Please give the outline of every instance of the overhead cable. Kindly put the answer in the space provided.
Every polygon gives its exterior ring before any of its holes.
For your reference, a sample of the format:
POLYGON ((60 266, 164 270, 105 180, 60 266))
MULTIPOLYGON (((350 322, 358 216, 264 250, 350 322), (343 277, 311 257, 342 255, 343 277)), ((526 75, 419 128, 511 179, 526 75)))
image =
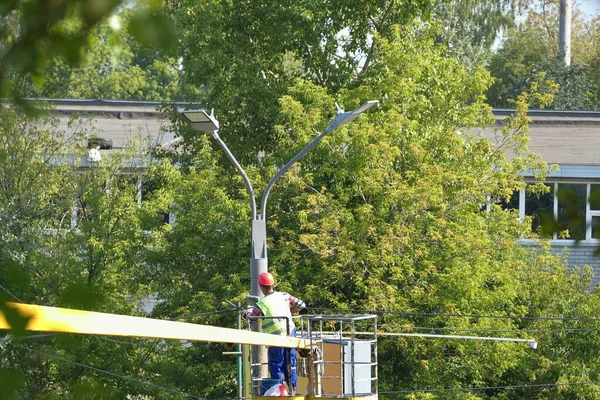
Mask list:
POLYGON ((108 371, 95 367, 69 360, 54 354, 52 354, 12 343, 9 345, 26 350, 43 355, 47 357, 55 359, 81 367, 92 370, 109 375, 141 384, 152 387, 193 398, 206 400, 205 398, 193 395, 174 389, 155 384, 151 382, 138 379, 126 376, 116 373, 108 371))
POLYGON ((457 392, 458 391, 472 391, 495 390, 520 389, 534 389, 541 388, 583 385, 600 385, 600 382, 567 382, 563 383, 534 384, 520 385, 495 386, 485 387, 463 387, 451 388, 429 389, 408 390, 394 391, 379 391, 378 394, 402 394, 425 393, 457 392))
POLYGON ((418 330, 441 331, 468 332, 510 333, 540 333, 563 332, 573 332, 582 331, 580 332, 596 331, 600 330, 600 327, 567 328, 543 329, 486 329, 464 328, 442 327, 425 327, 405 325, 395 326, 394 325, 380 324, 377 329, 407 330, 418 330))
POLYGON ((19 302, 24 302, 16 296, 6 288, 4 286, 0 285, 0 288, 6 292, 8 294, 14 299, 18 301, 19 302))
POLYGON ((9 336, 1 338, 0 337, 0 342, 6 342, 14 340, 32 339, 48 337, 54 336, 54 334, 34 334, 36 335, 16 336, 9 336))
POLYGON ((348 312, 364 314, 393 315, 421 316, 430 317, 446 317, 469 318, 509 319, 535 320, 550 321, 593 321, 600 322, 600 318, 586 317, 540 317, 526 316, 504 315, 467 314, 449 313, 436 313, 420 312, 398 311, 374 310, 345 309, 335 308, 308 307, 312 310, 344 312, 348 313, 348 312))

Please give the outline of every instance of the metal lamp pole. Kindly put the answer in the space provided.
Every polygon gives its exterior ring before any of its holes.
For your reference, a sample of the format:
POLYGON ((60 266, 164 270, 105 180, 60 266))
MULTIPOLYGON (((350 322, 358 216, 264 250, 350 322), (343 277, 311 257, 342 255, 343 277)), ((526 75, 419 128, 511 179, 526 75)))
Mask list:
MULTIPOLYGON (((379 104, 378 99, 367 102, 350 112, 346 112, 337 105, 338 114, 329 124, 325 131, 315 138, 285 165, 271 179, 263 192, 261 204, 260 213, 257 214, 256 199, 252 185, 247 175, 227 146, 218 134, 220 126, 214 115, 214 110, 209 114, 204 110, 185 110, 181 112, 194 129, 209 133, 217 142, 243 178, 245 186, 250 198, 252 217, 250 270, 251 288, 251 298, 259 300, 262 296, 257 280, 260 274, 268 271, 266 223, 266 215, 268 195, 273 185, 288 169, 326 136, 340 126, 352 121, 374 105, 379 104)), ((260 362, 266 362, 266 355, 260 362)))

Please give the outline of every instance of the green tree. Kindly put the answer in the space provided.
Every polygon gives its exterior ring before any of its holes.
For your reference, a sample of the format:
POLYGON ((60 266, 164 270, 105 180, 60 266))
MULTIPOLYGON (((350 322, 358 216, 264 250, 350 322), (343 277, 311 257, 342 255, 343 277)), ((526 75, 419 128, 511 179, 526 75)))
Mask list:
MULTIPOLYGON (((121 155, 106 156, 98 163, 92 164, 87 159, 87 138, 89 125, 81 121, 71 124, 73 131, 64 131, 50 118, 29 116, 17 107, 3 107, 1 112, 0 145, 1 228, 0 281, 2 309, 6 310, 5 301, 12 301, 75 308, 131 315, 142 315, 141 300, 151 293, 151 283, 148 279, 147 252, 158 247, 168 228, 163 222, 163 215, 173 201, 167 188, 173 167, 167 163, 152 166, 143 140, 131 143, 127 151, 121 155), (143 193, 144 201, 139 205, 139 182, 154 182, 155 191, 143 193)), ((33 336, 28 340, 10 336, 24 333, 14 328, 0 343, 4 356, 0 368, 0 379, 16 382, 15 374, 22 382, 22 386, 14 385, 15 398, 80 398, 95 395, 104 398, 122 398, 132 394, 170 393, 155 386, 140 384, 145 370, 151 364, 146 360, 149 350, 158 361, 167 356, 166 346, 157 347, 144 340, 109 340, 95 336, 51 335, 33 336)))
MULTIPOLYGON (((48 98, 81 98, 90 99, 97 98, 127 100, 169 100, 181 100, 184 96, 183 79, 181 67, 172 49, 166 53, 157 46, 143 46, 135 39, 136 15, 141 12, 137 9, 126 9, 111 17, 109 21, 100 25, 92 31, 91 42, 86 48, 86 54, 77 66, 70 65, 64 58, 56 58, 50 62, 44 73, 45 78, 41 87, 32 86, 30 95, 48 98)), ((188 96, 194 91, 190 89, 188 96)))
MULTIPOLYGON (((532 82, 532 90, 516 97, 516 117, 507 120, 495 143, 475 134, 492 120, 484 95, 493 79, 483 68, 468 70, 439 43, 440 25, 426 22, 433 2, 318 3, 196 2, 168 2, 169 10, 181 30, 184 71, 189 71, 191 84, 205 89, 200 98, 215 106, 222 121, 222 135, 242 160, 259 194, 275 171, 322 130, 333 116, 335 100, 348 110, 368 99, 381 99, 381 107, 329 136, 280 180, 271 195, 268 217, 270 267, 282 285, 278 288, 300 294, 310 305, 346 312, 356 308, 381 313, 380 324, 391 331, 402 325, 455 332, 530 337, 532 329, 540 343, 538 354, 516 344, 385 339, 380 346, 380 389, 390 392, 418 389, 525 385, 597 380, 597 320, 590 320, 598 306, 597 294, 589 292, 589 272, 568 271, 563 260, 553 255, 517 215, 494 204, 525 185, 518 173, 529 169, 543 175, 547 168, 533 155, 527 155, 527 104, 548 104, 553 86, 542 80, 532 82), (527 237, 542 247, 524 248, 515 241, 527 237), (509 162, 505 150, 517 154, 509 162)), ((234 319, 224 300, 243 301, 249 287, 248 256, 250 243, 248 198, 241 179, 208 138, 175 119, 173 127, 181 136, 177 153, 162 155, 162 162, 147 171, 158 188, 148 206, 138 208, 132 181, 122 176, 139 172, 128 163, 140 155, 138 150, 73 175, 68 175, 58 197, 79 209, 78 224, 61 235, 49 235, 25 253, 32 261, 18 264, 33 280, 17 291, 11 278, 3 281, 14 296, 28 292, 27 300, 135 314, 141 297, 155 291, 160 301, 152 315, 169 318, 195 315, 192 321, 233 327, 234 319), (178 224, 170 228, 154 220, 171 203, 178 224), (91 302, 77 294, 93 294, 91 302)), ((60 359, 1 342, 8 351, 1 366, 22 372, 20 397, 77 398, 102 390, 97 396, 120 398, 136 394, 165 398, 190 394, 225 398, 235 393, 235 361, 222 357, 223 344, 197 345, 106 342, 94 337, 76 338, 59 335, 33 348, 60 359), (152 375, 154 387, 100 372, 109 369, 140 380, 152 375)), ((566 385, 532 392, 524 389, 409 394, 406 398, 594 398, 598 387, 566 385)), ((43 151, 18 160, 25 175, 28 163, 43 151)))
POLYGON ((562 60, 555 56, 548 56, 549 44, 542 42, 537 42, 530 32, 514 33, 511 38, 506 40, 503 47, 491 59, 490 70, 497 79, 488 92, 490 103, 497 107, 511 107, 510 99, 512 99, 536 80, 539 73, 544 73, 546 78, 557 83, 559 88, 554 101, 548 108, 562 110, 594 110, 600 106, 598 85, 593 79, 593 70, 590 65, 576 65, 566 66, 562 60))
MULTIPOLYGON (((58 59, 70 65, 76 65, 84 58, 84 52, 93 40, 93 29, 116 12, 123 0, 71 0, 58 2, 46 0, 25 1, 11 0, 3 3, 0 7, 0 69, 0 92, 4 98, 8 94, 16 101, 23 96, 23 82, 32 78, 36 85, 42 85, 44 78, 44 71, 50 61, 58 59)), ((159 46, 165 50, 174 42, 170 22, 162 12, 162 5, 160 1, 148 0, 138 5, 129 22, 130 31, 136 41, 145 46, 159 46)))
POLYGON ((593 21, 585 21, 576 7, 573 14, 572 37, 571 41, 572 55, 571 66, 565 66, 558 54, 558 1, 542 1, 539 9, 530 10, 525 21, 513 30, 509 30, 501 47, 491 59, 490 70, 496 81, 488 92, 490 104, 496 107, 510 107, 509 99, 513 99, 531 83, 539 72, 545 73, 548 79, 555 81, 560 86, 554 103, 549 108, 558 109, 597 109, 600 105, 598 101, 599 91, 594 66, 595 55, 600 45, 593 21))
POLYGON ((404 23, 414 17, 421 16, 426 19, 430 16, 433 4, 430 0, 408 1, 376 1, 367 3, 358 1, 335 1, 331 2, 309 1, 300 5, 293 1, 244 2, 202 2, 179 0, 167 2, 166 8, 176 24, 184 67, 189 82, 203 89, 199 101, 223 111, 220 117, 225 133, 235 130, 239 134, 227 138, 231 148, 241 160, 247 160, 259 151, 271 152, 273 146, 282 139, 273 126, 277 116, 275 111, 279 98, 296 77, 305 77, 325 87, 339 89, 355 83, 369 68, 374 50, 370 34, 375 31, 383 35, 389 34, 393 24, 404 23))
MULTIPOLYGON (((184 57, 184 69, 193 70, 194 84, 207 87, 206 98, 223 116, 221 134, 244 162, 258 194, 275 171, 323 129, 332 116, 334 100, 349 110, 367 99, 382 99, 381 109, 335 131, 284 176, 270 195, 268 218, 270 268, 280 280, 280 289, 300 294, 310 306, 340 310, 362 309, 382 312, 381 323, 387 328, 402 325, 490 335, 501 330, 505 335, 530 337, 526 328, 550 326, 535 316, 586 316, 581 306, 592 307, 596 300, 588 293, 589 275, 572 272, 546 249, 523 248, 515 241, 519 238, 535 238, 527 221, 520 223, 516 215, 497 206, 485 207, 490 199, 505 199, 525 184, 517 173, 526 169, 543 173, 547 168, 533 155, 527 155, 527 103, 548 105, 555 87, 543 80, 531 82, 532 90, 516 99, 517 114, 498 135, 497 145, 472 133, 492 120, 484 95, 493 80, 483 68, 468 70, 436 43, 440 33, 438 25, 399 18, 372 30, 368 65, 353 75, 339 75, 336 80, 321 79, 344 62, 343 55, 314 72, 310 54, 299 52, 291 59, 284 37, 274 45, 272 32, 287 28, 290 15, 310 15, 311 11, 282 5, 264 24, 260 5, 246 5, 234 11, 222 3, 201 6, 205 18, 199 27, 185 17, 184 45, 201 44, 201 56, 184 57), (236 14, 246 12, 242 35, 233 28, 236 14), (447 315, 503 315, 515 318, 447 317, 447 315), (258 127, 273 126, 272 131, 249 137, 258 127), (231 64, 222 76, 215 71, 227 61, 231 64), (518 156, 508 162, 503 151, 516 151, 518 156), (249 104, 261 106, 260 116, 249 104), (281 74, 292 64, 294 73, 281 74), (234 97, 244 106, 233 108, 234 97), (416 317, 404 316, 403 312, 417 313, 416 317)), ((248 289, 249 214, 248 199, 239 176, 210 141, 176 122, 182 139, 176 158, 184 166, 175 201, 178 224, 167 237, 165 254, 155 260, 163 314, 219 310, 224 299, 242 300, 248 289)), ((556 322, 555 331, 539 338, 542 351, 533 355, 521 345, 444 341, 385 340, 379 351, 383 364, 379 387, 390 392, 423 388, 499 386, 504 384, 586 379, 584 369, 568 366, 552 346, 567 348, 577 345, 556 322)), ((519 398, 523 392, 489 391, 482 394, 457 393, 456 398, 519 398)), ((199 5, 171 4, 180 7, 178 16, 200 14, 199 5)), ((575 396, 579 389, 568 386, 556 396, 575 396)), ((217 382, 233 374, 231 369, 216 371, 217 382)), ((318 34, 298 28, 298 37, 318 34)), ((445 392, 435 398, 449 398, 445 392)))
MULTIPOLYGON (((2 165, 2 173, 0 178, 2 190, 0 205, 2 209, 2 246, 1 257, 5 279, 10 277, 6 274, 16 273, 19 268, 26 268, 31 271, 28 266, 42 251, 44 246, 45 228, 58 228, 65 225, 65 219, 69 213, 68 198, 63 195, 63 186, 69 181, 70 175, 75 167, 69 164, 56 165, 56 160, 67 159, 66 155, 80 151, 75 147, 65 146, 63 142, 64 136, 71 136, 73 141, 82 140, 81 132, 57 133, 56 122, 49 118, 39 120, 25 117, 18 108, 3 107, 0 111, 2 115, 0 161, 2 165)), ((28 278, 24 284, 32 282, 28 278)), ((26 298, 23 292, 23 300, 31 300, 26 298)))
POLYGON ((435 17, 443 22, 440 38, 447 47, 447 51, 449 55, 458 59, 471 70, 481 65, 486 65, 492 54, 492 46, 499 35, 514 25, 515 16, 511 9, 515 7, 515 0, 506 0, 493 2, 473 0, 448 1, 436 0, 435 17))

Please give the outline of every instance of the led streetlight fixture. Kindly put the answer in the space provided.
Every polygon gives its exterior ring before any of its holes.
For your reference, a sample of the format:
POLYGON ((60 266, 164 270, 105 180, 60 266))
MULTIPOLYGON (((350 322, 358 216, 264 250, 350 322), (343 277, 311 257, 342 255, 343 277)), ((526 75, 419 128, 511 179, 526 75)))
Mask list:
POLYGON ((180 112, 191 124, 194 129, 209 133, 212 133, 219 130, 219 123, 216 119, 212 113, 212 111, 210 115, 204 110, 185 110, 180 112))
POLYGON ((345 112, 337 103, 335 104, 337 108, 338 112, 338 116, 332 121, 330 123, 326 130, 326 133, 331 133, 333 130, 342 125, 350 122, 354 120, 364 112, 373 106, 378 104, 380 102, 377 100, 373 100, 365 103, 360 106, 354 110, 349 112, 345 112))
POLYGON ((373 101, 368 101, 351 112, 351 114, 358 114, 362 113, 370 108, 375 105, 379 103, 379 100, 371 100, 373 101))

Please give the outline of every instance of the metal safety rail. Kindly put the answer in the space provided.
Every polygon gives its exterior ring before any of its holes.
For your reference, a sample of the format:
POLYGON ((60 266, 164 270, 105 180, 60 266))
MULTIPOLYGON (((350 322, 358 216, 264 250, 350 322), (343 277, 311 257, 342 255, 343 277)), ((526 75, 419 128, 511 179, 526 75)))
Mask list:
POLYGON ((377 315, 303 315, 300 324, 303 338, 310 342, 310 349, 318 349, 320 356, 301 361, 312 362, 311 368, 299 368, 305 370, 311 371, 312 375, 306 377, 317 385, 315 397, 357 398, 365 396, 376 398, 378 385, 377 356, 377 315))

